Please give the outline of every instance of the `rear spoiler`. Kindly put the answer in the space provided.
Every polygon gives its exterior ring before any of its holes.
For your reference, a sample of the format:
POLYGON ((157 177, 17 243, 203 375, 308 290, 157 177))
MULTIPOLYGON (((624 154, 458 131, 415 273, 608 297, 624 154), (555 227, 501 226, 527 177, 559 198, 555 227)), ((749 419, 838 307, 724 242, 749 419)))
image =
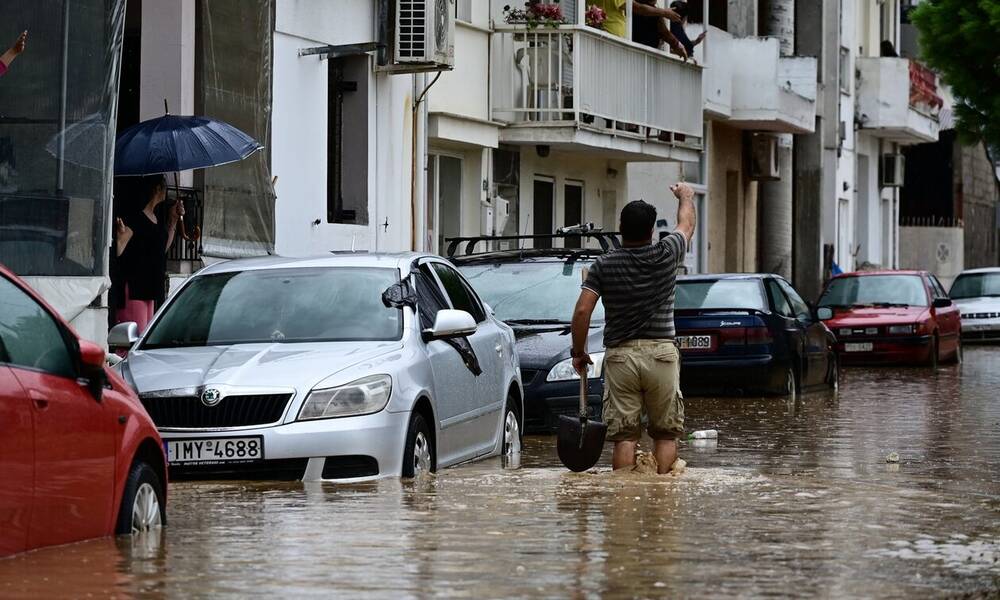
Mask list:
POLYGON ((758 309, 736 308, 731 309, 717 308, 711 309, 675 309, 675 316, 705 316, 709 317, 716 316, 732 316, 736 315, 743 316, 765 316, 770 313, 758 309))

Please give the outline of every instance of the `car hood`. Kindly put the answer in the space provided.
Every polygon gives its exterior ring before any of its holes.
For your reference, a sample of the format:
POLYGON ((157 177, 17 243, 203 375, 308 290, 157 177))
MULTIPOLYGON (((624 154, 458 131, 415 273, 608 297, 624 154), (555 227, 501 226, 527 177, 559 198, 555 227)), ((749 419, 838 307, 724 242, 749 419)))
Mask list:
POLYGON ((968 312, 1000 312, 1000 297, 979 297, 977 298, 969 298, 954 300, 955 304, 960 308, 963 313, 968 312))
MULTIPOLYGON (((568 358, 570 354, 571 341, 570 328, 568 324, 564 326, 514 326, 514 330, 516 342, 516 347, 521 366, 525 368, 540 369, 547 368, 559 361, 568 358)), ((604 327, 591 327, 588 339, 588 348, 591 353, 603 351, 603 337, 604 327)))
POLYGON ((128 371, 139 394, 164 390, 191 388, 207 385, 218 385, 248 387, 290 387, 298 391, 312 389, 317 383, 338 372, 368 361, 392 361, 402 347, 400 342, 325 342, 286 344, 268 343, 162 349, 131 352, 127 359, 128 371))
POLYGON ((827 326, 832 329, 836 327, 867 327, 890 324, 903 324, 914 323, 922 319, 923 315, 930 310, 926 307, 893 307, 889 308, 869 308, 837 309, 832 319, 826 321, 827 326))

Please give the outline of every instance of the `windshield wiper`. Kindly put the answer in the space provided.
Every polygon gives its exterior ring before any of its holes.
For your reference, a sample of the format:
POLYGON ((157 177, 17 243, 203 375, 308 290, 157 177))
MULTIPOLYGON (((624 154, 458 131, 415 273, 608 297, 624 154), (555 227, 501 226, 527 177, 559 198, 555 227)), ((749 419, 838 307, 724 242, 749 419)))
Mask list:
POLYGON ((881 308, 905 307, 909 307, 911 305, 904 303, 881 302, 877 302, 872 304, 871 306, 881 308))
POLYGON ((513 325, 566 325, 570 323, 564 320, 556 319, 509 319, 504 321, 505 323, 513 325))

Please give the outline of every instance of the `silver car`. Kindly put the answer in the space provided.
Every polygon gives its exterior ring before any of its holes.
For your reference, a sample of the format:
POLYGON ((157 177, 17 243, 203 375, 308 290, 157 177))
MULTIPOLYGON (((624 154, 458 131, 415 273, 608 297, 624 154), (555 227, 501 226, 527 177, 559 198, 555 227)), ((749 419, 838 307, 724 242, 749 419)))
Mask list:
POLYGON ((961 311, 961 330, 963 340, 1000 341, 1000 268, 982 268, 963 271, 953 282, 949 295, 961 311))
POLYGON ((108 337, 111 347, 131 347, 118 369, 137 392, 165 440, 172 476, 262 478, 353 481, 412 475, 500 454, 516 461, 521 447, 523 396, 512 329, 496 319, 457 270, 438 257, 415 254, 383 255, 353 253, 301 259, 272 257, 230 261, 205 268, 187 280, 159 312, 140 338, 133 323, 118 324, 108 337))

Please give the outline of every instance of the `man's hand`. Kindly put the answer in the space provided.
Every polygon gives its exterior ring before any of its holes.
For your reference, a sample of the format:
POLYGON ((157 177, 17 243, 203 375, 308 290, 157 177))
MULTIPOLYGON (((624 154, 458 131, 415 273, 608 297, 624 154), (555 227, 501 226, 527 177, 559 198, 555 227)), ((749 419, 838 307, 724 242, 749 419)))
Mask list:
POLYGON ((656 6, 640 2, 633 0, 633 13, 638 15, 665 18, 672 21, 678 22, 682 22, 680 15, 673 10, 668 8, 660 8, 656 6))
POLYGON ((694 190, 688 184, 681 182, 671 186, 671 190, 678 200, 678 210, 676 231, 681 232, 686 238, 689 243, 695 233, 697 218, 694 200, 694 190))
POLYGON ((588 366, 594 364, 589 354, 585 352, 582 355, 572 359, 572 363, 575 370, 582 378, 587 377, 588 366))

